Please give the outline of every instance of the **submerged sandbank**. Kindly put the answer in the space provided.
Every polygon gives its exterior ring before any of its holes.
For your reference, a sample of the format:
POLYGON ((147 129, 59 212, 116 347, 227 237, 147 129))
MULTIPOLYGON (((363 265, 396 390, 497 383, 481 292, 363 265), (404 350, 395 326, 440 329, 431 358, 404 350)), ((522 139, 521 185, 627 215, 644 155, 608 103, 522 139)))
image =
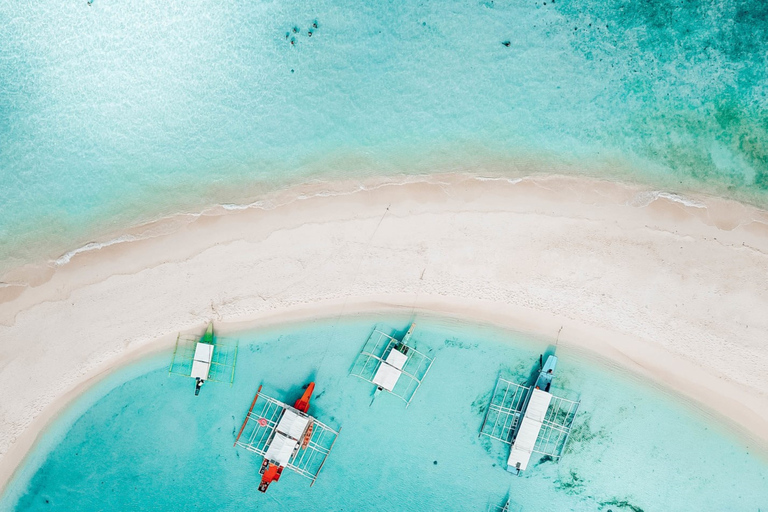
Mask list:
POLYGON ((299 187, 275 194, 249 207, 217 207, 196 216, 183 216, 129 230, 121 243, 93 245, 96 249, 73 253, 54 265, 17 269, 4 279, 17 284, 0 290, 1 386, 6 397, 0 407, 0 482, 6 482, 52 414, 88 380, 141 353, 168 347, 178 331, 196 328, 211 319, 229 324, 275 322, 377 311, 410 314, 428 312, 489 323, 553 339, 559 334, 559 343, 600 355, 671 388, 722 415, 764 446, 768 445, 768 376, 762 370, 768 361, 765 345, 768 338, 768 212, 721 199, 680 197, 607 182, 559 177, 489 180, 461 175, 439 175, 396 182, 345 183, 299 187))

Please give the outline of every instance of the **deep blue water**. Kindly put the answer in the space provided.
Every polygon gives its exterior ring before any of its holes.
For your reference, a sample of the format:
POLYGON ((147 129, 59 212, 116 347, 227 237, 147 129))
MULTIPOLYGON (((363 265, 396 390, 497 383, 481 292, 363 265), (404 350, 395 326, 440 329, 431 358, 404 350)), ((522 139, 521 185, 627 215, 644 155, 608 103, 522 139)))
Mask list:
POLYGON ((212 1, 80 0, 69 2, 0 2, 0 260, 5 265, 56 256, 87 241, 92 235, 183 210, 197 210, 210 203, 247 201, 268 190, 304 180, 454 170, 510 175, 557 171, 639 181, 674 190, 705 190, 766 204, 768 181, 768 4, 743 0, 708 2, 627 2, 623 0, 357 2, 348 0, 270 1, 212 1))
MULTIPOLYGON (((167 375, 170 353, 128 368, 90 392, 50 430, 0 504, 0 510, 39 511, 157 510, 376 511, 418 510, 483 511, 509 497, 524 510, 593 511, 755 511, 768 508, 768 463, 696 409, 628 375, 589 362, 562 348, 555 384, 567 392, 580 394, 582 403, 565 456, 557 463, 539 461, 518 478, 504 470, 508 447, 477 436, 488 398, 499 374, 525 382, 547 344, 488 328, 461 326, 449 321, 419 320, 414 339, 420 348, 432 349, 436 361, 409 408, 392 396, 382 395, 371 406, 372 386, 348 375, 353 360, 374 327, 374 319, 349 322, 321 322, 261 332, 243 333, 234 387, 209 382, 195 399, 192 380, 167 375), (260 457, 233 446, 233 441, 259 384, 272 396, 292 403, 310 378, 318 383, 310 412, 331 426, 343 429, 316 484, 288 472, 264 494, 257 492, 260 457)), ((403 332, 408 322, 398 321, 388 325, 403 332)))

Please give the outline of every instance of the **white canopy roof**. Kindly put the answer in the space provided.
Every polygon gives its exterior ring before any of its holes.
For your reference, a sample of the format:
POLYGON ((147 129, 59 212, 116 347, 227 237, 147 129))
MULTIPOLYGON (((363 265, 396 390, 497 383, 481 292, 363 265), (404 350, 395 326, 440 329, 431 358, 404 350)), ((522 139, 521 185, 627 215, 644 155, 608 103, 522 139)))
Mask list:
POLYGON ((303 436, 308 424, 309 424, 310 418, 306 416, 303 416, 292 410, 286 409, 279 422, 276 428, 276 431, 296 440, 300 440, 303 436))
POLYGON ((298 445, 297 441, 286 436, 278 432, 276 432, 266 452, 265 457, 266 459, 275 463, 280 466, 285 466, 289 463, 294 451, 298 445))
POLYGON ((292 410, 286 408, 275 429, 275 433, 266 452, 265 457, 281 466, 285 466, 289 463, 292 456, 302 440, 307 427, 311 419, 292 410))
POLYGON ((195 349, 191 373, 191 378, 199 378, 202 380, 206 380, 209 374, 212 358, 214 346, 210 344, 202 343, 198 342, 195 349))
POLYGON ((518 431, 513 444, 508 461, 508 471, 514 471, 518 469, 522 471, 526 469, 532 453, 552 398, 550 393, 538 389, 534 389, 525 412, 521 425, 518 431))
POLYGON ((392 348, 384 361, 380 365, 372 380, 373 383, 389 391, 393 390, 402 372, 401 371, 407 360, 407 356, 396 349, 392 348))
POLYGON ((386 359, 386 363, 400 370, 404 367, 404 365, 407 360, 407 356, 398 350, 397 351, 394 347, 389 353, 386 359))
POLYGON ((401 371, 385 363, 382 363, 371 381, 378 386, 389 391, 393 390, 401 374, 401 371))

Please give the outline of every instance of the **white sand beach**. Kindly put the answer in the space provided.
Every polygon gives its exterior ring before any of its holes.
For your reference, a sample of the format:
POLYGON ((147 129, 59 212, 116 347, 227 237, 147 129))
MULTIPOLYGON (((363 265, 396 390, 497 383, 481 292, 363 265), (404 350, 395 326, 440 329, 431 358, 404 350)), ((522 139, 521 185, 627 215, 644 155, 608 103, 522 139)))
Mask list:
POLYGON ((751 444, 768 447, 768 211, 713 197, 682 198, 637 187, 580 178, 534 177, 520 180, 484 179, 461 175, 435 176, 305 185, 277 193, 249 207, 214 207, 199 215, 182 215, 116 234, 123 242, 68 255, 55 264, 31 265, 8 272, 0 291, 0 487, 4 486, 47 424, 75 396, 108 371, 150 352, 170 348, 178 331, 199 330, 212 318, 224 329, 362 313, 435 314, 497 325, 552 340, 559 334, 559 344, 637 373, 694 401, 751 444))

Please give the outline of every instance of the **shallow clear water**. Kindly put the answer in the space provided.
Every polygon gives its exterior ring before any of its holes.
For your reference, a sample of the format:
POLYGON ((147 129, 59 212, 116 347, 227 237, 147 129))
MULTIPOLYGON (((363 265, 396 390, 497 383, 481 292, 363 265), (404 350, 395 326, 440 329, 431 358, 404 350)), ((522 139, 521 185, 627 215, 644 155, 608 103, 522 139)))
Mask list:
POLYGON ((286 184, 308 179, 469 169, 482 173, 579 172, 644 181, 669 189, 706 189, 766 204, 768 179, 768 3, 728 0, 711 3, 662 1, 635 3, 621 0, 357 2, 349 0, 231 2, 124 0, 79 0, 75 2, 2 2, 0 15, 0 261, 17 262, 59 253, 87 241, 90 234, 214 202, 237 202, 286 184))
MULTIPOLYGON (((436 361, 410 407, 384 393, 369 407, 373 387, 348 375, 353 360, 374 327, 374 320, 343 323, 322 322, 242 335, 235 386, 209 383, 195 399, 192 380, 167 375, 168 354, 127 369, 90 393, 52 428, 0 503, 0 510, 231 510, 300 511, 323 510, 483 510, 510 497, 525 510, 628 511, 755 511, 768 508, 768 464, 694 410, 656 389, 606 368, 600 368, 561 348, 556 385, 581 394, 582 404, 566 454, 560 463, 540 462, 517 478, 504 470, 508 447, 477 437, 486 404, 499 372, 524 382, 547 343, 527 340, 487 328, 460 326, 448 321, 420 321, 414 337, 420 347, 433 349, 436 361), (318 384, 310 412, 328 425, 344 427, 316 484, 288 472, 264 494, 257 493, 261 458, 231 445, 259 384, 268 395, 291 402, 301 394, 301 386, 313 378, 318 384)), ((404 330, 407 321, 389 325, 404 330)))

